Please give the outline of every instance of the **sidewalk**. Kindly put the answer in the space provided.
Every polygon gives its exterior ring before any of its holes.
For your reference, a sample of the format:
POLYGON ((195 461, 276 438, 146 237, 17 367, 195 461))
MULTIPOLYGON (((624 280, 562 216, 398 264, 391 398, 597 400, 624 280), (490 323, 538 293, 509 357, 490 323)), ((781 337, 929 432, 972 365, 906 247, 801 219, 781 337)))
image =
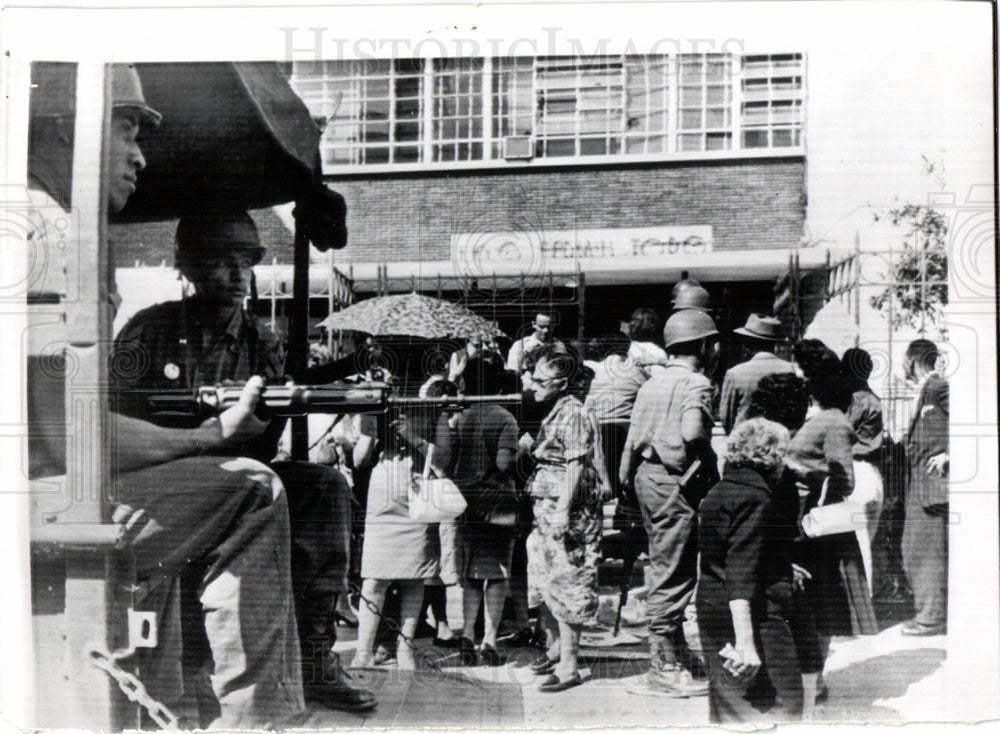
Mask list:
MULTIPOLYGON (((428 640, 419 640, 419 649, 436 669, 411 673, 398 671, 394 665, 374 670, 352 670, 357 684, 375 691, 380 703, 374 711, 359 715, 315 709, 302 725, 306 728, 405 728, 438 727, 487 728, 654 727, 672 724, 704 725, 708 723, 707 698, 669 699, 631 694, 627 689, 641 683, 649 662, 641 625, 624 626, 618 642, 613 638, 609 627, 585 632, 580 655, 590 674, 585 684, 556 694, 538 692, 539 679, 526 668, 538 653, 532 649, 500 649, 508 658, 505 666, 495 667, 460 667, 456 652, 434 649, 428 640)), ((928 720, 942 694, 945 637, 909 638, 901 636, 897 624, 872 637, 834 639, 825 674, 830 698, 816 708, 815 721, 883 721, 928 720)), ((337 649, 349 667, 354 647, 354 630, 343 630, 337 649)))

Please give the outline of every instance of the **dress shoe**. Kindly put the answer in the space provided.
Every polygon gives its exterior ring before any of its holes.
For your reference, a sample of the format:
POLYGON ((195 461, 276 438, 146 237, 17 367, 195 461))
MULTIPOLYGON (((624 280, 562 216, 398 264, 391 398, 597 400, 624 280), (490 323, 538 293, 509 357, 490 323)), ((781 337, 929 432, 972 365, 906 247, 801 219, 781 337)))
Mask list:
POLYGON ((498 637, 499 641, 512 648, 532 647, 545 648, 544 635, 539 636, 533 628, 527 627, 514 633, 498 637))
POLYGON ((479 654, 481 662, 485 665, 495 667, 502 665, 504 663, 503 659, 496 649, 496 648, 490 645, 483 644, 480 649, 479 654))
POLYGON ((538 689, 541 692, 553 693, 562 691, 580 685, 584 682, 578 671, 565 679, 560 679, 557 675, 553 674, 549 675, 540 685, 538 689))
POLYGON ((464 666, 474 666, 478 664, 478 655, 474 643, 468 637, 460 637, 457 648, 459 653, 459 657, 460 663, 464 666))
POLYGON ((460 645, 460 638, 456 637, 447 638, 443 638, 435 636, 433 639, 433 646, 444 649, 457 649, 460 645))
POLYGON ((371 710, 377 706, 377 700, 371 692, 351 686, 348 677, 341 666, 339 656, 331 653, 324 669, 322 680, 306 684, 303 689, 305 699, 331 709, 350 712, 361 712, 371 710))
POLYGON ((920 623, 915 620, 909 620, 903 623, 901 630, 902 636, 923 637, 935 636, 945 634, 947 626, 943 623, 932 625, 928 625, 920 623))
POLYGON ((552 660, 546 656, 542 656, 537 660, 528 665, 529 670, 537 675, 542 675, 552 673, 554 670, 556 665, 559 661, 559 659, 552 660))

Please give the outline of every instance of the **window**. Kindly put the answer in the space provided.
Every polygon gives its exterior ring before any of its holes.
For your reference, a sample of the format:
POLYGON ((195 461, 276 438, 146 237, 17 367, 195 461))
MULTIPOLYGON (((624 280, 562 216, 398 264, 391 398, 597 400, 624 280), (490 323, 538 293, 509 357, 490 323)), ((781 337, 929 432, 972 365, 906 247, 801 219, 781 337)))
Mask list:
POLYGON ((292 84, 315 116, 328 120, 322 143, 325 173, 349 172, 380 165, 455 166, 501 166, 515 160, 615 160, 641 156, 659 158, 736 154, 740 151, 798 149, 802 146, 804 79, 802 54, 736 56, 728 54, 683 54, 679 55, 409 59, 325 62, 317 74, 312 63, 293 65, 292 84))
POLYGON ((801 54, 749 56, 743 58, 741 119, 742 117, 742 147, 747 148, 781 148, 801 145, 803 117, 803 60, 801 54))

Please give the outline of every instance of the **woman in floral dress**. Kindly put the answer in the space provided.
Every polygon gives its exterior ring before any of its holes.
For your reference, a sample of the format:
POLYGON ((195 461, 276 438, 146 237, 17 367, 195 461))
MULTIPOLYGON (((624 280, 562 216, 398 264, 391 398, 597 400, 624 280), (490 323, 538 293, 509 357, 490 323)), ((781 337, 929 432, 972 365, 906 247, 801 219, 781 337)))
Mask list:
POLYGON ((551 406, 530 449, 536 466, 526 488, 533 500, 534 528, 527 540, 529 606, 543 605, 542 622, 548 638, 548 654, 530 667, 535 673, 549 674, 538 689, 544 692, 558 692, 582 683, 577 656, 582 627, 596 620, 599 603, 597 591, 597 567, 602 525, 602 492, 595 463, 602 459, 596 421, 579 400, 568 392, 571 381, 579 369, 572 356, 551 352, 538 359, 527 386, 537 403, 551 406))

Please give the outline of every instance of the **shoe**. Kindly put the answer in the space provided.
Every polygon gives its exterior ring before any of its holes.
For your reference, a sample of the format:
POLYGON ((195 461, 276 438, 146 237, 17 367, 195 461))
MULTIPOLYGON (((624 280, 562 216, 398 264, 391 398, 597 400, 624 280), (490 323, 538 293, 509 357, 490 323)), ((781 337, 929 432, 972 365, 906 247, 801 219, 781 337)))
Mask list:
POLYGON ((911 619, 903 623, 901 630, 901 635, 915 637, 924 637, 935 636, 945 634, 947 626, 943 623, 934 625, 926 625, 911 619))
POLYGON ((556 675, 552 674, 542 682, 538 688, 539 692, 546 692, 550 693, 559 692, 580 685, 584 682, 578 671, 572 674, 573 675, 563 680, 556 675))
POLYGON ((457 649, 460 645, 460 638, 456 637, 447 638, 447 639, 435 636, 432 641, 433 646, 445 649, 457 649))
POLYGON ((306 701, 317 703, 329 709, 351 712, 361 712, 371 710, 377 706, 377 701, 374 695, 369 691, 351 686, 349 680, 340 663, 339 654, 330 654, 321 681, 304 685, 303 690, 306 701))
POLYGON ((478 655, 474 644, 468 637, 461 637, 458 641, 459 661, 464 666, 474 666, 478 664, 478 655))
POLYGON ((396 660, 396 651, 391 651, 383 645, 379 645, 372 661, 374 665, 386 665, 396 660))
POLYGON ((814 698, 814 703, 819 704, 824 703, 828 700, 829 696, 829 691, 828 687, 824 684, 818 687, 818 688, 814 698))
POLYGON ((553 660, 546 656, 542 656, 537 660, 528 665, 529 670, 537 675, 551 674, 559 661, 558 659, 553 660))
POLYGON ((532 647, 536 645, 536 634, 534 630, 529 627, 525 627, 516 632, 502 635, 497 640, 510 647, 518 648, 525 647, 532 647))
POLYGON ((421 620, 414 635, 414 639, 419 639, 432 638, 436 637, 437 633, 436 629, 422 620, 421 620))
POLYGON ((708 682, 695 680, 688 671, 679 665, 672 666, 656 667, 652 668, 647 676, 648 686, 659 694, 679 698, 699 697, 708 695, 708 682))
POLYGON ((480 649, 479 654, 482 664, 493 667, 503 665, 504 661, 503 659, 496 649, 496 648, 490 645, 483 644, 480 649))

